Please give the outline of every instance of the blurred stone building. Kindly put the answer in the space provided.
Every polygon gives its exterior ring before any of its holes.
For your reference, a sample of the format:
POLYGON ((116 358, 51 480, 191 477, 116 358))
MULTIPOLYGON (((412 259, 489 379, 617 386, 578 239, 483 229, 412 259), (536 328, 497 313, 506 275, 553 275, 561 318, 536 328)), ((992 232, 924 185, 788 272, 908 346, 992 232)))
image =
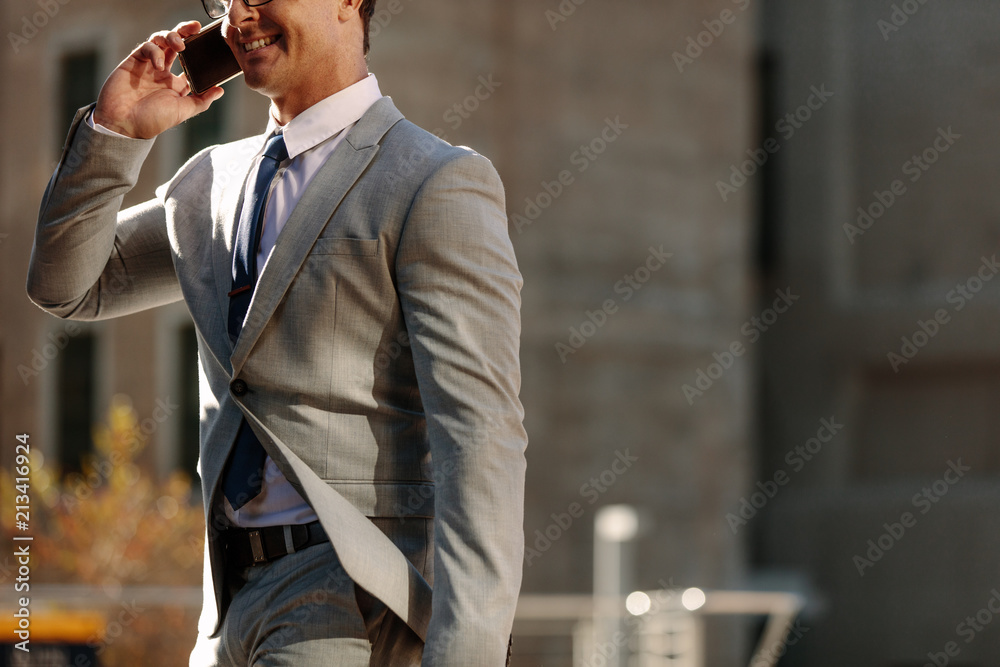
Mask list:
MULTIPOLYGON (((470 145, 493 160, 506 184, 511 233, 523 273, 523 399, 530 442, 526 534, 536 556, 525 563, 525 593, 590 592, 594 513, 601 505, 626 502, 645 508, 651 523, 640 543, 636 586, 653 589, 669 584, 724 588, 742 584, 746 571, 743 535, 732 534, 723 518, 752 479, 754 438, 753 365, 744 359, 692 406, 682 391, 730 340, 755 307, 754 230, 751 188, 734 201, 722 202, 713 185, 756 139, 756 7, 728 2, 580 2, 476 1, 457 5, 437 0, 382 0, 372 28, 371 69, 406 116, 453 143, 470 145), (704 20, 725 29, 680 70, 671 55, 707 29, 704 20), (537 541, 575 503, 584 511, 553 540, 537 541), (717 21, 723 9, 732 9, 732 22, 717 21)), ((0 50, 4 87, 0 115, 16 131, 5 134, 0 169, 0 230, 2 395, 0 433, 29 432, 48 458, 71 470, 89 445, 89 428, 103 418, 112 394, 127 394, 150 428, 149 467, 162 474, 178 465, 193 471, 196 453, 196 363, 192 331, 182 303, 109 322, 73 325, 53 319, 27 302, 23 287, 38 202, 75 109, 93 100, 106 73, 150 32, 203 14, 194 0, 145 5, 110 0, 55 3, 17 0, 2 6, 4 31, 20 35, 0 50)), ((144 201, 197 147, 263 130, 266 102, 236 79, 209 113, 159 138, 128 204, 144 201)), ((520 664, 568 664, 569 637, 517 641, 520 664)), ((738 664, 745 639, 730 633, 713 638, 712 665, 738 664)))
POLYGON ((762 190, 761 215, 763 293, 790 286, 801 299, 762 341, 760 365, 754 386, 760 424, 757 477, 763 481, 784 470, 793 478, 751 527, 750 565, 808 574, 822 597, 822 605, 803 621, 811 630, 789 653, 787 664, 817 667, 848 664, 905 667, 949 664, 970 667, 997 664, 1000 634, 988 624, 997 608, 1000 494, 997 401, 1000 397, 1000 281, 993 280, 1000 241, 1000 203, 994 183, 1000 138, 994 127, 1000 92, 1000 51, 994 30, 1000 4, 979 0, 949 2, 832 0, 798 2, 779 0, 764 5, 761 42, 764 134, 775 134, 775 122, 805 103, 812 87, 826 87, 833 95, 774 156, 762 190), (842 425, 835 437, 811 455, 822 418, 842 425))
MULTIPOLYGON (((510 230, 525 280, 523 295, 522 392, 529 437, 524 593, 590 592, 594 513, 602 504, 629 503, 645 510, 649 523, 639 540, 635 586, 768 587, 810 592, 804 632, 781 665, 919 666, 954 640, 964 665, 987 665, 1000 647, 995 630, 968 643, 955 626, 987 605, 997 573, 996 485, 997 286, 987 280, 970 298, 955 296, 997 249, 997 200, 990 185, 1000 58, 989 26, 1000 8, 985 0, 938 3, 837 0, 503 1, 381 0, 372 28, 371 69, 405 115, 453 143, 470 145, 493 160, 506 184, 510 230), (949 461, 972 469, 944 487, 949 461), (926 486, 935 500, 913 502, 926 486)), ((38 203, 74 110, 94 99, 105 75, 148 33, 203 14, 194 0, 137 6, 120 0, 15 0, 3 3, 0 115, 6 128, 0 160, 0 435, 31 432, 34 444, 68 471, 77 466, 114 393, 128 394, 149 430, 149 470, 194 469, 197 452, 197 372, 193 332, 182 303, 109 322, 76 325, 55 320, 28 303, 23 287, 38 203)), ((266 123, 266 102, 236 79, 208 113, 160 137, 127 204, 141 202, 199 147, 261 131, 266 123)), ((709 665, 745 664, 754 626, 710 624, 709 665)), ((519 665, 567 664, 568 638, 516 641, 519 665)))

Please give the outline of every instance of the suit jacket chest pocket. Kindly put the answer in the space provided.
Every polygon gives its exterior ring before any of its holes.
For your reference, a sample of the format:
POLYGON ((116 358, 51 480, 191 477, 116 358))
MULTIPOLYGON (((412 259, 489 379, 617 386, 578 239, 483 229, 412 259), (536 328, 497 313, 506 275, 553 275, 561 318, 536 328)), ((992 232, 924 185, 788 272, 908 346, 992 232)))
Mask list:
POLYGON ((306 292, 309 298, 318 300, 315 304, 319 308, 337 307, 342 308, 341 300, 345 299, 349 301, 364 297, 379 270, 377 258, 379 250, 379 239, 367 239, 332 237, 320 237, 313 246, 301 273, 296 280, 296 292, 306 292))
POLYGON ((316 242, 312 250, 312 255, 326 255, 373 256, 377 255, 379 240, 375 239, 335 238, 320 237, 316 242))

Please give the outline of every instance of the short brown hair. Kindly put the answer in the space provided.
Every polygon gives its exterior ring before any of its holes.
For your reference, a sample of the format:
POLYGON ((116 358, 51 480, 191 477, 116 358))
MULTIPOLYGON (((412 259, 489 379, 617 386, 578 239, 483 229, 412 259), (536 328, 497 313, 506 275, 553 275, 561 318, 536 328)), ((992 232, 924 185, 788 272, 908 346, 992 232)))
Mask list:
POLYGON ((361 4, 359 8, 359 12, 363 22, 364 38, 363 48, 364 54, 367 56, 370 47, 369 36, 369 28, 372 16, 373 16, 377 0, 362 0, 361 4))

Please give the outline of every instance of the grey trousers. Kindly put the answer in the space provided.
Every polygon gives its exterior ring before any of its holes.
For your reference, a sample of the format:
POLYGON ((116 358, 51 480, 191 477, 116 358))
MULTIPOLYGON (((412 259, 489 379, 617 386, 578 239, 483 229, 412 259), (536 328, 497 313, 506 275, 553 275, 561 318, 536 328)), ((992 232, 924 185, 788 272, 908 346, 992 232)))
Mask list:
MULTIPOLYGON (((205 662, 210 667, 419 667, 424 644, 413 631, 382 603, 354 583, 343 570, 330 543, 308 548, 265 565, 250 567, 232 574, 230 584, 235 592, 214 647, 214 662, 205 662)), ((431 582, 433 576, 425 555, 432 552, 432 520, 412 517, 403 519, 374 519, 376 523, 431 582)))

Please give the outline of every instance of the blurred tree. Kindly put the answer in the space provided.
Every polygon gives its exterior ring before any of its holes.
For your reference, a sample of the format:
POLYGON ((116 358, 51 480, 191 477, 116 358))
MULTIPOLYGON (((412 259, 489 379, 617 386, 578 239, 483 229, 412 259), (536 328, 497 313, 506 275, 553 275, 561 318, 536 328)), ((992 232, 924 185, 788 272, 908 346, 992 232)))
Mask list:
MULTIPOLYGON (((129 398, 119 395, 112 400, 107 423, 94 429, 94 453, 84 459, 81 471, 64 475, 48 466, 41 451, 32 447, 31 502, 31 525, 33 537, 32 584, 82 584, 95 586, 107 596, 95 596, 94 607, 107 612, 108 624, 104 635, 91 638, 100 655, 100 664, 111 667, 140 664, 184 665, 194 641, 198 609, 147 607, 124 614, 120 600, 128 604, 127 586, 201 586, 205 524, 201 504, 192 502, 191 480, 184 472, 175 472, 160 482, 135 462, 153 434, 142 428, 129 398)), ((4 502, 1 525, 4 539, 9 541, 14 533, 13 502, 4 502)), ((8 470, 0 470, 0 497, 14 498, 13 477, 8 470)))

